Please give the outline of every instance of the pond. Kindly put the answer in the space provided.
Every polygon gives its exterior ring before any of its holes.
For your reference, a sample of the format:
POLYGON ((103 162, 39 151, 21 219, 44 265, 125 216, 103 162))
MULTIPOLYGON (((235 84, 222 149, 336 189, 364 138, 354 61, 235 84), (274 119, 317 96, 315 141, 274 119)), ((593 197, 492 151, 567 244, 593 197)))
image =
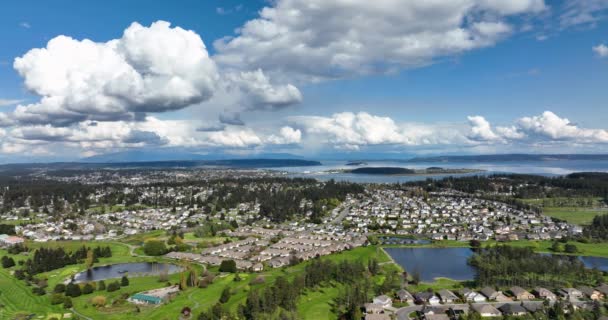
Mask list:
MULTIPOLYGON (((475 269, 467 264, 467 260, 474 253, 468 248, 385 248, 386 252, 401 266, 409 273, 419 272, 421 276, 421 280, 425 282, 431 282, 438 277, 443 277, 458 280, 470 280, 474 279, 475 273, 475 269)), ((602 271, 608 272, 608 258, 584 256, 577 257, 589 268, 596 268, 602 271)))
POLYGON ((431 282, 438 277, 443 277, 458 280, 470 280, 474 278, 475 274, 475 270, 467 264, 467 259, 474 253, 468 248, 385 248, 386 252, 401 266, 410 274, 417 272, 421 275, 421 280, 425 282, 431 282))
POLYGON ((164 272, 171 274, 181 271, 182 267, 172 264, 166 263, 144 262, 138 263, 124 263, 95 267, 89 270, 78 273, 74 278, 76 283, 82 282, 103 280, 108 279, 120 278, 124 275, 131 277, 146 276, 159 275, 164 272))

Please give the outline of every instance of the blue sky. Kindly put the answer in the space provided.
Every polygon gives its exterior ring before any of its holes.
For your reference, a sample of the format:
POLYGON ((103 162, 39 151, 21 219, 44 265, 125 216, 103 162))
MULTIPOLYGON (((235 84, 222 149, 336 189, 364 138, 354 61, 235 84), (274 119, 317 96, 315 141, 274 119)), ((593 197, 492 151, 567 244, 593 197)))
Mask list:
POLYGON ((0 99, 0 161, 51 160, 71 159, 112 152, 152 148, 203 153, 254 154, 264 152, 287 152, 302 155, 379 152, 413 154, 523 152, 608 152, 607 110, 608 90, 608 0, 542 1, 456 0, 446 4, 417 0, 341 1, 301 0, 253 1, 196 1, 165 2, 113 1, 9 1, 0 10, 0 99), (90 59, 94 51, 101 56, 90 59))

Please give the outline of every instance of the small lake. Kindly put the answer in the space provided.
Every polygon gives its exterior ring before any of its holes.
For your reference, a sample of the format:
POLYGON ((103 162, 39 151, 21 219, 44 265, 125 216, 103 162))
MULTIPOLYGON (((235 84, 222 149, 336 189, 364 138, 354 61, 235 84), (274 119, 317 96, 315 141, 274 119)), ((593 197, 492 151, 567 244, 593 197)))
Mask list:
POLYGON ((181 267, 173 264, 165 263, 143 262, 139 263, 124 263, 95 267, 90 270, 77 273, 74 279, 76 283, 82 282, 103 280, 108 279, 120 278, 124 275, 131 277, 146 276, 159 275, 164 272, 171 274, 181 271, 181 267))
POLYGON ((421 280, 425 282, 431 282, 438 277, 444 277, 456 280, 470 280, 474 278, 475 274, 475 270, 467 264, 467 259, 474 253, 468 248, 385 248, 385 251, 401 266, 410 274, 417 272, 421 275, 421 280))
MULTIPOLYGON (((474 279, 476 270, 467 264, 467 259, 474 254, 469 248, 385 248, 385 251, 401 266, 409 273, 419 272, 421 276, 421 280, 425 282, 431 282, 438 277, 443 277, 461 281, 474 279)), ((608 258, 584 256, 577 257, 589 268, 596 268, 602 271, 608 272, 608 258)))

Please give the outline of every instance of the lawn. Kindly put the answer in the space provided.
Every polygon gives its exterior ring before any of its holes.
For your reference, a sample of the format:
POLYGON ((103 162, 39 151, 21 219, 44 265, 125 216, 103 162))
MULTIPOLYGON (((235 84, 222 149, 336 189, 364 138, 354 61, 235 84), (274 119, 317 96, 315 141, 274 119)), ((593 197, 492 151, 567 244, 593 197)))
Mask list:
POLYGON ((298 313, 303 320, 336 319, 336 315, 332 311, 332 301, 337 297, 340 292, 341 286, 337 285, 332 287, 330 286, 308 291, 300 297, 297 306, 298 313))
POLYGON ((594 216, 608 213, 608 211, 604 206, 603 199, 598 197, 582 198, 577 198, 559 197, 557 198, 529 199, 519 199, 523 202, 541 207, 543 210, 543 214, 552 217, 567 221, 567 222, 579 225, 585 225, 590 224, 594 216))
POLYGON ((598 215, 607 214, 608 212, 607 210, 602 210, 591 208, 569 207, 544 207, 543 210, 543 214, 552 217, 567 221, 567 222, 579 225, 586 225, 590 224, 594 217, 598 215))
POLYGON ((457 281, 452 279, 446 278, 436 278, 434 282, 422 282, 417 285, 411 285, 407 287, 410 292, 419 292, 428 290, 429 288, 436 292, 443 289, 447 289, 454 290, 463 288, 467 282, 465 281, 457 281))

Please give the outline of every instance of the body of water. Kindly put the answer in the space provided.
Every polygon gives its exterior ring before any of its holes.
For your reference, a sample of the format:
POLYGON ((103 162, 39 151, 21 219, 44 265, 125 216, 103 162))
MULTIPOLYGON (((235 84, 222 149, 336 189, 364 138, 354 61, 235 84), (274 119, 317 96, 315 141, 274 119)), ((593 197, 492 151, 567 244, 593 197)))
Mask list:
MULTIPOLYGON (((442 277, 458 280, 472 280, 475 276, 475 269, 468 265, 467 261, 473 254, 472 250, 468 248, 385 248, 386 252, 401 266, 409 273, 419 272, 421 276, 421 280, 427 282, 432 282, 435 278, 442 277)), ((608 258, 584 256, 579 257, 579 259, 589 268, 596 268, 602 271, 608 271, 608 258)))
POLYGON ((181 267, 173 264, 161 263, 142 262, 140 263, 123 263, 104 266, 94 267, 90 270, 84 271, 77 274, 74 279, 76 283, 82 282, 103 280, 108 279, 120 278, 124 275, 128 275, 129 277, 159 275, 163 272, 167 272, 169 274, 175 273, 181 271, 181 267))
POLYGON ((354 166, 347 166, 348 161, 338 161, 334 160, 326 161, 321 160, 322 166, 290 167, 282 167, 273 169, 287 172, 292 177, 298 177, 315 178, 323 181, 333 179, 340 181, 346 181, 364 183, 398 183, 423 180, 428 178, 439 179, 450 176, 460 176, 503 173, 533 174, 550 176, 563 175, 575 172, 589 171, 600 172, 608 172, 608 161, 592 160, 567 160, 533 161, 477 162, 427 162, 411 163, 400 161, 368 161, 366 165, 354 166), (398 167, 414 169, 422 169, 430 167, 437 167, 457 169, 477 169, 486 171, 479 173, 433 175, 376 175, 335 172, 339 170, 360 168, 363 167, 398 167))

